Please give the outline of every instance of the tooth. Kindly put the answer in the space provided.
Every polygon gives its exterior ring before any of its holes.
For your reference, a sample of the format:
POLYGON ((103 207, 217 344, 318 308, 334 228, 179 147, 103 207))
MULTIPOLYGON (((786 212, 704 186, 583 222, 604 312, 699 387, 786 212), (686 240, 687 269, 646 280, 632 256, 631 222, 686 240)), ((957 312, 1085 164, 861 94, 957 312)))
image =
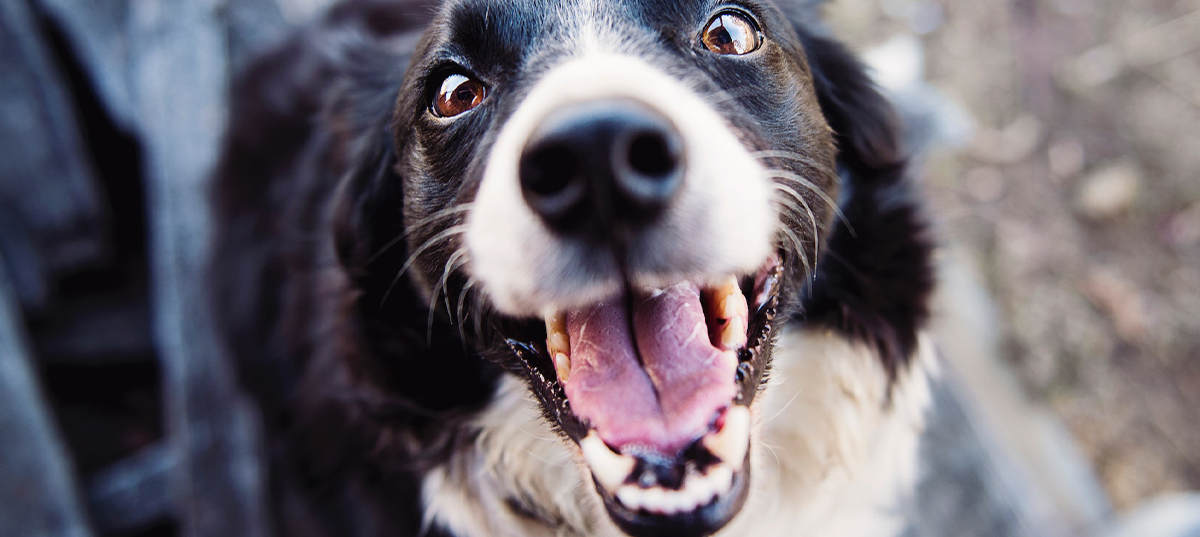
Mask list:
POLYGON ((581 448, 584 458, 596 479, 606 490, 613 491, 624 482, 633 470, 636 462, 633 457, 613 452, 593 430, 580 443, 581 448))
POLYGON ((570 341, 566 326, 566 315, 562 311, 552 316, 547 316, 545 319, 547 338, 547 349, 552 357, 560 353, 570 356, 570 341))
POLYGON ((683 511, 691 511, 698 507, 701 503, 702 496, 704 491, 694 483, 689 483, 684 490, 681 491, 683 507, 683 511))
POLYGON ((748 317, 748 307, 745 298, 742 294, 736 277, 729 276, 716 285, 705 290, 706 298, 707 314, 710 318, 709 328, 712 341, 715 346, 724 350, 732 350, 744 345, 746 341, 746 321, 748 317))
POLYGON ((718 306, 717 311, 721 312, 722 318, 731 319, 740 316, 745 316, 748 312, 748 307, 743 296, 739 285, 735 277, 731 276, 728 279, 718 286, 716 293, 718 300, 718 306))
POLYGON ((641 501, 641 491, 632 485, 624 485, 616 493, 617 499, 626 507, 632 510, 636 510, 640 507, 641 501))
POLYGON ((746 406, 734 405, 725 411, 723 428, 719 431, 707 435, 702 440, 703 444, 709 451, 731 467, 735 471, 741 469, 749 446, 750 418, 750 411, 746 406))
POLYGON ((731 488, 734 469, 727 464, 721 463, 712 468, 707 475, 715 491, 715 496, 726 492, 731 488))
POLYGON ((566 383, 569 379, 571 363, 569 358, 566 354, 559 352, 554 355, 554 360, 555 368, 558 378, 561 383, 566 383))
POLYGON ((690 496, 692 505, 698 507, 707 504, 716 494, 707 476, 696 476, 690 485, 690 496))
POLYGON ((746 344, 747 340, 746 326, 742 317, 735 317, 729 319, 721 330, 718 348, 725 350, 734 350, 746 344))
POLYGON ((664 514, 675 514, 684 511, 686 508, 687 499, 680 491, 667 491, 664 496, 663 507, 664 514))
POLYGON ((733 470, 731 466, 726 464, 718 464, 708 476, 713 479, 714 487, 716 490, 716 494, 724 494, 733 487, 733 470))
POLYGON ((643 505, 646 509, 653 512, 663 512, 666 502, 665 491, 661 488, 655 486, 644 491, 643 505))

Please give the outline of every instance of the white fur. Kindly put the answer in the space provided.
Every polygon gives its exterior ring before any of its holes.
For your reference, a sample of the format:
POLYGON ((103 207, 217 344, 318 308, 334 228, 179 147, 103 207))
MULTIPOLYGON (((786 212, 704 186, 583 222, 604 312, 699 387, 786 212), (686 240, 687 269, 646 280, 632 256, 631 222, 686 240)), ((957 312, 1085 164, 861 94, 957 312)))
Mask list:
POLYGON ((714 279, 727 274, 752 272, 762 264, 770 252, 777 216, 771 199, 772 187, 762 166, 741 144, 730 125, 691 89, 637 57, 597 52, 569 61, 551 70, 539 81, 505 125, 492 148, 474 206, 468 218, 465 242, 472 260, 471 272, 482 284, 482 289, 498 309, 512 315, 534 315, 595 302, 615 292, 620 286, 615 266, 605 253, 587 245, 559 239, 548 230, 524 202, 518 179, 518 161, 528 138, 548 115, 572 104, 618 98, 635 100, 660 112, 676 125, 683 137, 686 170, 682 188, 662 221, 633 246, 653 257, 648 266, 632 267, 640 285, 660 287, 686 279, 714 279))
MULTIPOLYGON (((929 342, 924 338, 910 368, 902 372, 887 399, 887 373, 873 350, 829 332, 790 332, 780 339, 770 385, 756 403, 750 496, 741 514, 719 535, 859 537, 889 537, 903 529, 903 502, 909 498, 917 479, 917 444, 930 398, 928 380, 938 370, 929 342)), ((427 476, 424 492, 428 523, 438 524, 463 537, 512 536, 622 536, 608 519, 575 447, 555 436, 541 417, 521 380, 508 378, 479 424, 484 431, 471 449, 458 452, 450 462, 427 476), (505 504, 505 498, 517 498, 543 515, 544 522, 516 515, 505 504)))

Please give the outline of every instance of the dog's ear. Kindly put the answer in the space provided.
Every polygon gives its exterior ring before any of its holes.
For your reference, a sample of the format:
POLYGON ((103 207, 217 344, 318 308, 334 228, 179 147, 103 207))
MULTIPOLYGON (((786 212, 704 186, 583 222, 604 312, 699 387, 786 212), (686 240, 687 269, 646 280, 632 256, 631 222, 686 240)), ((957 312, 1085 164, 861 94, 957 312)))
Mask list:
POLYGON ((907 179, 907 157, 902 150, 899 121, 890 103, 880 94, 863 65, 843 45, 810 26, 796 24, 822 112, 836 137, 839 170, 849 186, 840 201, 841 213, 828 240, 828 255, 819 263, 817 281, 805 303, 806 321, 831 326, 874 345, 893 379, 916 352, 919 332, 928 317, 928 298, 933 288, 932 241, 918 198, 907 179))
POLYGON ((332 89, 319 120, 326 130, 329 147, 323 164, 331 168, 339 181, 330 215, 337 261, 361 289, 372 287, 361 279, 378 270, 367 270, 369 266, 378 268, 397 255, 402 256, 406 248, 401 240, 386 249, 388 260, 378 257, 388 243, 403 234, 402 181, 394 169, 396 160, 391 129, 393 111, 408 58, 369 39, 346 39, 325 53, 332 57, 330 63, 339 67, 341 83, 332 89))
MULTIPOLYGON (((379 140, 359 140, 363 146, 343 176, 336 195, 331 216, 335 254, 339 264, 355 281, 369 274, 368 266, 374 262, 391 239, 403 234, 401 180, 394 171, 395 156, 386 133, 381 132, 376 136, 379 140)), ((391 246, 401 254, 406 248, 402 240, 391 246)))
POLYGON ((903 166, 905 160, 901 149, 898 119, 892 106, 879 92, 861 62, 840 42, 798 25, 797 29, 809 64, 820 106, 835 135, 839 150, 839 165, 852 173, 888 172, 903 166))

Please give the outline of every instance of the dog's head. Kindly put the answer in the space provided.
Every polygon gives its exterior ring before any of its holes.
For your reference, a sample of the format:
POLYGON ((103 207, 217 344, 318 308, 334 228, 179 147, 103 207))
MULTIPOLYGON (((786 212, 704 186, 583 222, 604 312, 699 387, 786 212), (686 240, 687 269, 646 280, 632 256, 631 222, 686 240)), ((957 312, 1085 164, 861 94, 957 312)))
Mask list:
POLYGON ((390 286, 413 283, 439 322, 455 325, 465 338, 525 377, 549 420, 576 446, 613 521, 631 535, 705 535, 719 530, 739 512, 748 491, 753 404, 769 367, 775 335, 800 308, 838 209, 839 168, 895 158, 887 113, 855 62, 833 43, 813 33, 796 6, 781 6, 766 0, 534 0, 528 1, 450 0, 443 6, 413 55, 394 113, 395 154, 401 185, 372 184, 403 198, 403 264, 386 276, 390 286))

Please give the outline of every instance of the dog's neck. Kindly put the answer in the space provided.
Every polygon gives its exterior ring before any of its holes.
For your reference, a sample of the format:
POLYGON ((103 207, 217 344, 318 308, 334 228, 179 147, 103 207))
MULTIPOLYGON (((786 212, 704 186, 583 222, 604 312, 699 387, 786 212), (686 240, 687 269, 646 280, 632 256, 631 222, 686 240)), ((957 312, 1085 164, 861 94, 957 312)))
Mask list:
MULTIPOLYGON (((776 349, 770 384, 755 405, 756 432, 752 444, 752 490, 741 515, 723 531, 724 535, 791 535, 802 534, 876 537, 898 534, 904 528, 904 504, 917 478, 917 443, 929 397, 928 379, 937 370, 928 342, 923 341, 910 366, 893 381, 882 361, 869 346, 850 341, 832 331, 793 331, 784 334, 776 349)), ((514 377, 504 380, 492 406, 478 419, 479 435, 426 478, 424 485, 427 522, 461 537, 567 535, 622 535, 607 518, 589 477, 572 449, 543 420, 522 381, 514 377)))

